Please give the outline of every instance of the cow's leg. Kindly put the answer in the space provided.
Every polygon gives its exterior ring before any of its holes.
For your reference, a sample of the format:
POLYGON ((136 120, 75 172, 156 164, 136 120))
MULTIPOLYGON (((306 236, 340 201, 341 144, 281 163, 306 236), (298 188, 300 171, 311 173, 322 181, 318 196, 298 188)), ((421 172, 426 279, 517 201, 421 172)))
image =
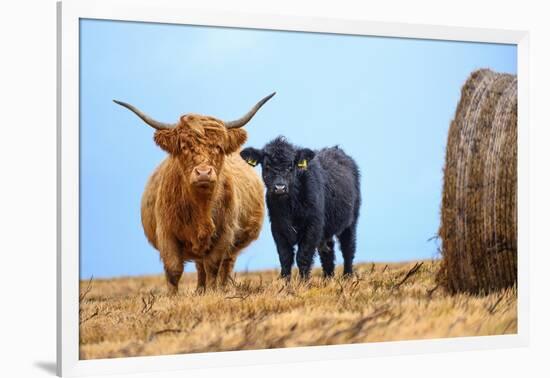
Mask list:
POLYGON ((334 273, 335 265, 335 261, 334 242, 332 238, 324 241, 319 248, 319 254, 325 278, 333 277, 334 273))
POLYGON ((183 273, 184 263, 182 254, 180 250, 180 246, 177 240, 171 236, 166 236, 159 239, 159 250, 164 267, 168 290, 168 294, 171 295, 177 294, 179 281, 183 273))
POLYGON ((353 260, 355 255, 356 247, 356 224, 353 224, 342 232, 338 237, 340 244, 344 261, 344 276, 351 276, 353 272, 353 260))
POLYGON ((259 233, 259 226, 257 227, 249 228, 240 230, 234 234, 233 246, 225 255, 221 262, 219 270, 219 284, 223 289, 226 285, 233 271, 237 256, 239 255, 241 251, 245 248, 255 239, 256 239, 259 233))
MULTIPOLYGON (((236 226, 227 225, 227 227, 217 240, 210 251, 207 252, 207 257, 205 257, 203 261, 206 274, 206 288, 214 290, 217 288, 218 278, 224 272, 224 264, 223 262, 225 258, 232 259, 234 265, 235 255, 232 254, 232 250, 227 251, 233 243, 234 237, 234 227, 236 226)), ((233 265, 228 264, 232 269, 233 265)))
POLYGON ((222 261, 219 268, 219 282, 221 287, 223 288, 225 287, 230 276, 233 270, 236 259, 234 256, 226 256, 222 261))
POLYGON ((217 284, 217 279, 220 266, 220 261, 209 258, 204 260, 204 264, 206 283, 206 289, 216 290, 217 284))
POLYGON ((204 292, 206 284, 206 273, 203 262, 198 260, 195 262, 197 273, 197 284, 196 291, 200 293, 204 292))

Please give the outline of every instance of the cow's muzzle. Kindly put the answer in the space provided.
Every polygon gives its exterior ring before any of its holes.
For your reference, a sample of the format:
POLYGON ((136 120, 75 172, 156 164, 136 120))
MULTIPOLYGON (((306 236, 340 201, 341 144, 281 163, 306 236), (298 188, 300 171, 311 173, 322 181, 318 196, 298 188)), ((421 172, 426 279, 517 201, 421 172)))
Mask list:
POLYGON ((216 181, 216 175, 213 167, 209 166, 200 166, 194 168, 192 174, 191 182, 193 186, 201 188, 207 188, 213 185, 216 181))

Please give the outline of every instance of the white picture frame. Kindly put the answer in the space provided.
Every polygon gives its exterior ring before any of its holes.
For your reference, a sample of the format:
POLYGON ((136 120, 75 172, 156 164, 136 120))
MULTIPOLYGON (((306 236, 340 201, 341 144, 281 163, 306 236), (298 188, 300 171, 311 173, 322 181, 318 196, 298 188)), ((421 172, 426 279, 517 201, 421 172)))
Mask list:
POLYGON ((112 0, 108 2, 87 0, 58 3, 58 76, 57 178, 58 213, 57 220, 57 373, 63 376, 73 376, 180 370, 205 367, 222 367, 281 362, 286 363, 313 360, 340 359, 402 354, 443 352, 524 346, 528 345, 529 325, 529 246, 528 201, 529 163, 528 159, 529 113, 528 85, 529 81, 529 34, 525 31, 463 28, 457 27, 371 22, 356 20, 287 16, 271 14, 251 14, 236 12, 186 9, 176 0, 153 1, 143 0, 112 0), (263 29, 426 39, 516 44, 518 56, 518 332, 514 335, 508 335, 342 345, 160 356, 88 360, 79 360, 79 105, 79 22, 82 18, 263 29))

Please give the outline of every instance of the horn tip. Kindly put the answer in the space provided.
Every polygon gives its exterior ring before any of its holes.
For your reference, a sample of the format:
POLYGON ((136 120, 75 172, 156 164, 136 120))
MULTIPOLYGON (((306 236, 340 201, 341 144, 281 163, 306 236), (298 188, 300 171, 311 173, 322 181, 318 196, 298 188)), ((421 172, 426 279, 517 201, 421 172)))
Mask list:
POLYGON ((276 92, 272 92, 272 93, 265 97, 259 102, 260 106, 262 106, 264 104, 274 96, 275 96, 276 92))

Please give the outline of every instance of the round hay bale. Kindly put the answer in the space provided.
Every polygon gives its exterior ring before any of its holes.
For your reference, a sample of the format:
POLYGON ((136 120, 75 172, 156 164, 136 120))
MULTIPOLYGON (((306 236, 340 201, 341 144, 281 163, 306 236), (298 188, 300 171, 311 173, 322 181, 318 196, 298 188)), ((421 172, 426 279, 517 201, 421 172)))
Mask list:
POLYGON ((486 68, 472 73, 462 88, 461 98, 448 132, 439 236, 442 242, 442 262, 437 281, 451 292, 486 293, 514 285, 517 280, 517 77, 513 75, 496 73, 486 68))

